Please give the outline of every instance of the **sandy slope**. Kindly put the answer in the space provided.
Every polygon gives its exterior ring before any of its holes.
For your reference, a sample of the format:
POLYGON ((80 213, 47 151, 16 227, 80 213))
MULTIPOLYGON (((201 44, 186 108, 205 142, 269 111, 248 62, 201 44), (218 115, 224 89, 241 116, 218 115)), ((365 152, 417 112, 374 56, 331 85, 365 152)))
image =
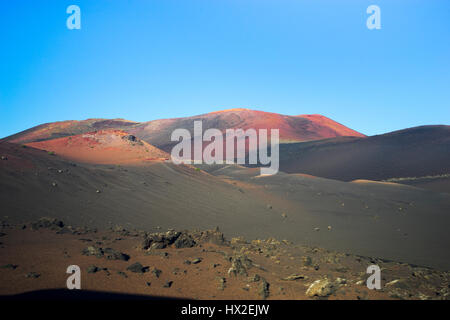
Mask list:
POLYGON ((410 177, 419 177, 446 174, 450 172, 450 126, 422 126, 365 138, 344 137, 301 143, 285 144, 280 146, 280 169, 285 172, 292 173, 305 173, 332 179, 347 181, 359 179, 378 180, 383 180, 391 178, 410 177))
POLYGON ((373 256, 448 269, 450 265, 450 254, 447 247, 450 240, 448 231, 450 206, 450 196, 416 188, 374 184, 349 183, 326 179, 280 173, 271 177, 257 177, 259 170, 233 166, 224 167, 216 166, 202 168, 210 172, 196 170, 192 167, 158 162, 143 166, 125 166, 73 164, 43 151, 1 142, 0 151, 9 158, 0 162, 0 199, 5 217, 17 222, 30 221, 43 216, 59 217, 70 224, 104 227, 115 224, 151 230, 158 226, 165 228, 205 229, 219 226, 227 236, 242 235, 251 239, 272 237, 359 254, 373 256))

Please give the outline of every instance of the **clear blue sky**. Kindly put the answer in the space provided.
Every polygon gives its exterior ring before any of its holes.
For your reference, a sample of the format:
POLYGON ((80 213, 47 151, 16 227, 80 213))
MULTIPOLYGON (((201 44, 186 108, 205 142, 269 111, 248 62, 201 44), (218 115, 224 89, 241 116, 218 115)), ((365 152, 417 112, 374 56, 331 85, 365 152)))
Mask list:
POLYGON ((346 1, 324 0, 135 0, 37 1, 12 0, 0 2, 0 138, 42 123, 69 119, 104 118, 123 118, 138 121, 194 115, 227 108, 243 107, 292 115, 316 113, 322 114, 365 134, 371 135, 424 124, 450 124, 450 1, 446 0, 350 0, 346 1), (67 30, 66 25, 66 8, 73 3, 81 7, 82 30, 67 30), (366 26, 366 9, 371 3, 381 7, 382 30, 368 30, 366 26))

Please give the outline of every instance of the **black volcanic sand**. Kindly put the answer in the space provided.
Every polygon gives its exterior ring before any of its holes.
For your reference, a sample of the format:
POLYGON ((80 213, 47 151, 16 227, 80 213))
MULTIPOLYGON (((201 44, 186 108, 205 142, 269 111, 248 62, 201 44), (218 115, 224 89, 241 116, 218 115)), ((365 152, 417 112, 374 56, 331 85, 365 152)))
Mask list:
MULTIPOLYGON (((348 181, 359 179, 380 180, 403 177, 418 177, 440 175, 450 173, 450 126, 422 126, 364 138, 348 137, 340 137, 311 142, 284 144, 280 144, 280 168, 283 172, 292 173, 305 173, 326 178, 348 181)), ((441 192, 449 192, 448 183, 442 186, 441 192)))
POLYGON ((219 226, 228 237, 241 235, 251 239, 274 237, 308 245, 317 245, 329 249, 450 270, 449 231, 450 194, 437 193, 407 186, 387 185, 368 183, 349 183, 326 179, 279 173, 270 177, 256 177, 260 170, 243 168, 238 166, 218 167, 201 167, 209 172, 199 171, 189 166, 181 166, 160 162, 140 167, 100 166, 71 163, 42 151, 0 142, 0 153, 9 159, 0 161, 0 199, 2 206, 3 219, 16 223, 35 220, 43 216, 60 218, 68 224, 102 228, 116 224, 148 230, 155 230, 158 225, 163 228, 190 229, 207 229, 219 226))

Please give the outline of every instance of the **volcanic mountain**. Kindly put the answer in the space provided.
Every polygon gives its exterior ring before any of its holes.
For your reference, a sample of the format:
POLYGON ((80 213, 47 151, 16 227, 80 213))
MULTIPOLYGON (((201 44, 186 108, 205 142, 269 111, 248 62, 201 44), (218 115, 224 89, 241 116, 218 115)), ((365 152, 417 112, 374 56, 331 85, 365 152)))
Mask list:
POLYGON ((291 116, 246 109, 229 109, 190 117, 166 119, 138 123, 120 119, 109 120, 105 119, 91 119, 80 121, 69 121, 50 123, 37 126, 6 138, 7 141, 21 144, 74 135, 104 129, 118 129, 123 130, 151 144, 168 152, 176 142, 171 141, 170 136, 175 129, 182 128, 189 130, 192 134, 195 121, 202 121, 203 131, 212 128, 216 128, 224 132, 228 129, 279 129, 280 142, 300 142, 344 136, 364 137, 364 135, 346 127, 326 117, 319 115, 305 115, 291 116))
POLYGON ((102 164, 128 164, 140 162, 147 160, 159 160, 168 159, 169 155, 163 151, 121 130, 108 129, 71 136, 36 142, 31 142, 25 145, 47 151, 51 154, 55 153, 64 158, 75 161, 82 162, 102 164))

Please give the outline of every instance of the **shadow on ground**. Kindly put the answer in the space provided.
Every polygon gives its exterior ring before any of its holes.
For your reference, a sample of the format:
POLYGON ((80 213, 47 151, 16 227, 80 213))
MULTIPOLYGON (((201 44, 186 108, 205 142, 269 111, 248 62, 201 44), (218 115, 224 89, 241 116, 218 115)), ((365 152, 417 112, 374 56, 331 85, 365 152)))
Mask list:
POLYGON ((186 300, 168 297, 145 295, 126 294, 106 292, 85 290, 52 289, 47 289, 45 290, 39 290, 13 295, 0 295, 0 301, 56 301, 89 300, 105 301, 118 300, 186 300))

